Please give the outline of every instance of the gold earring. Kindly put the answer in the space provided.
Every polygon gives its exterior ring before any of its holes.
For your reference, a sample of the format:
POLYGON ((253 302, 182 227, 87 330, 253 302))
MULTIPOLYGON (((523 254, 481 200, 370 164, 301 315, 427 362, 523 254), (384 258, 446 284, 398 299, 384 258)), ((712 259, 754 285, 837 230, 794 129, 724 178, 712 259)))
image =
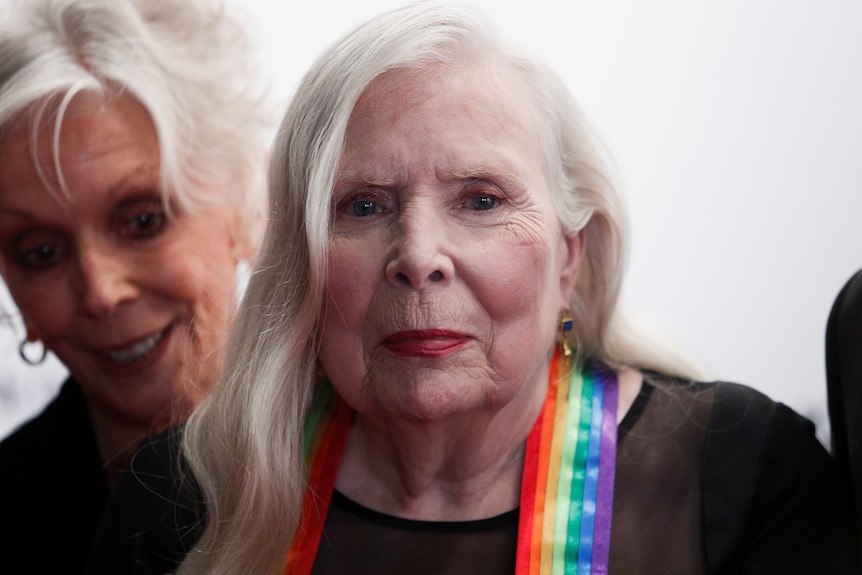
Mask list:
POLYGON ((568 336, 571 332, 573 328, 573 319, 570 314, 570 309, 567 305, 561 315, 559 326, 559 336, 562 347, 563 354, 565 358, 569 359, 573 353, 569 344, 568 336))

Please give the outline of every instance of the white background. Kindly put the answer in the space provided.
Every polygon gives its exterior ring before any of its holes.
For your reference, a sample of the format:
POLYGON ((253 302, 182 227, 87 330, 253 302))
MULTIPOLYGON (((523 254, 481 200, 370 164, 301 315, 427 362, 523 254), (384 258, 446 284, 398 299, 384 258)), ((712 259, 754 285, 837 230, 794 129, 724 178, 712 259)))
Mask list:
MULTIPOLYGON (((832 300, 851 273, 862 266, 862 38, 862 3, 855 0, 726 0, 718 3, 687 0, 595 0, 514 2, 488 0, 470 2, 483 8, 507 37, 560 72, 612 152, 631 209, 633 248, 625 296, 638 310, 660 321, 677 341, 707 367, 714 377, 750 384, 817 421, 821 438, 828 436, 825 411, 824 330, 832 300)), ((278 95, 286 97, 321 50, 364 19, 403 2, 385 0, 290 2, 274 0, 245 0, 242 4, 256 18, 278 95)), ((0 411, 0 434, 15 418, 0 411)), ((0 375, 21 372, 2 363, 0 375)), ((22 376, 28 385, 34 385, 31 369, 22 376)), ((18 354, 10 342, 10 363, 18 354)), ((30 412, 44 399, 31 400, 30 412)), ((46 378, 57 381, 54 370, 46 378)))

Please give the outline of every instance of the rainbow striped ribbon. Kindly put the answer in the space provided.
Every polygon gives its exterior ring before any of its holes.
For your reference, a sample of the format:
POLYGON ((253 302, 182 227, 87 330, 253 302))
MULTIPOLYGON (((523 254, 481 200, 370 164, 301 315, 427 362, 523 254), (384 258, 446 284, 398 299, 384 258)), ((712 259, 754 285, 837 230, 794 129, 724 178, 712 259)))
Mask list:
POLYGON ((572 370, 570 377, 560 376, 560 357, 556 353, 551 370, 548 393, 542 414, 528 437, 522 485, 516 575, 603 575, 607 573, 608 565, 616 458, 617 426, 616 418, 618 394, 616 375, 613 371, 572 370))
MULTIPOLYGON (((516 571, 516 575, 606 575, 608 566, 617 437, 617 379, 613 371, 572 370, 570 377, 560 376, 560 353, 554 353, 547 396, 542 413, 528 437, 522 481, 516 571)), ((308 463, 308 488, 304 500, 299 527, 286 558, 284 575, 309 575, 313 566, 340 463, 352 423, 353 411, 327 386, 321 392, 306 424, 305 447, 308 463)))

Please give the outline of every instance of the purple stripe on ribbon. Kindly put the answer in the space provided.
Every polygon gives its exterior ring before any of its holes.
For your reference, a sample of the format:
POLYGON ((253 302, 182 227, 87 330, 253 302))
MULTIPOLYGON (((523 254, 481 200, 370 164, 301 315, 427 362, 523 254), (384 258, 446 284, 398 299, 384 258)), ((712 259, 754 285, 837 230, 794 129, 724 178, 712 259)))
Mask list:
POLYGON ((592 563, 592 574, 605 575, 608 570, 615 476, 617 435, 618 384, 616 373, 609 371, 596 375, 603 379, 604 397, 601 446, 600 457, 600 475, 598 485, 592 563))

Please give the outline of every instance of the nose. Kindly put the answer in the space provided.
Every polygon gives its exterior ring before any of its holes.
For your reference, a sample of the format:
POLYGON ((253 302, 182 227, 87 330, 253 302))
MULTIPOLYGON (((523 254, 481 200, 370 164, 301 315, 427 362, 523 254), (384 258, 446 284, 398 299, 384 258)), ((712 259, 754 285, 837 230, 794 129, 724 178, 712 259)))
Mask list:
POLYGON ((83 311, 87 316, 96 317, 110 315, 123 302, 134 300, 138 295, 138 290, 132 279, 132 266, 112 248, 86 247, 78 255, 78 268, 80 276, 80 303, 83 311))
POLYGON ((419 209, 409 207, 401 212, 395 225, 395 234, 391 251, 385 267, 386 281, 394 287, 421 290, 436 286, 444 286, 450 283, 454 275, 454 265, 451 257, 447 250, 450 245, 442 218, 434 215, 430 209, 419 209))

